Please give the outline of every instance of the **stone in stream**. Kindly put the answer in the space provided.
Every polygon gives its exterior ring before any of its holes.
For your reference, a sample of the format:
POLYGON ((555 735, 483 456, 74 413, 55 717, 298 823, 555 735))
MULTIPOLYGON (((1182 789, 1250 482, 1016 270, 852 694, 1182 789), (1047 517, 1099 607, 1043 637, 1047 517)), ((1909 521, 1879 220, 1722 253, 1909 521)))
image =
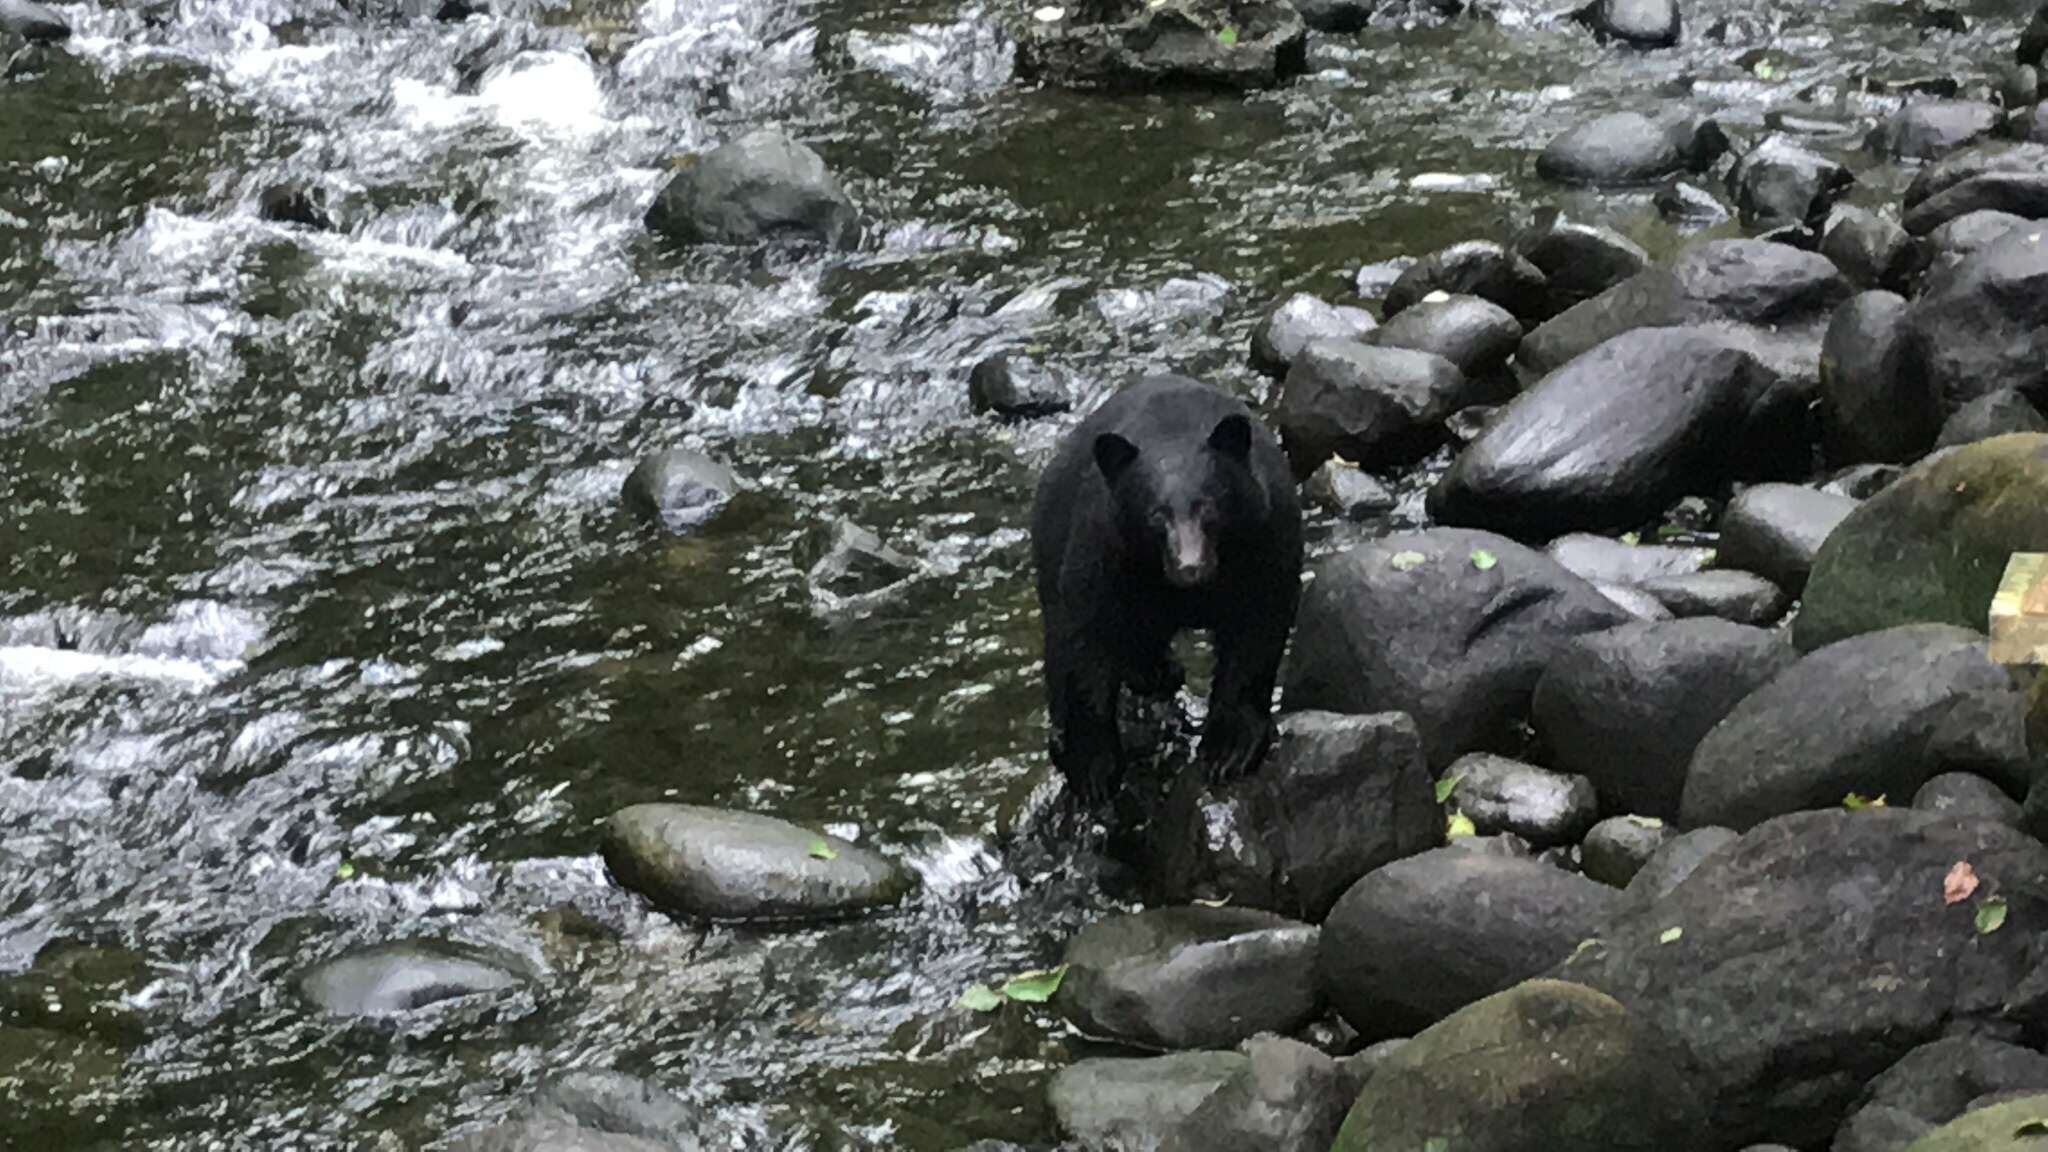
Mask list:
POLYGON ((294 182, 276 185, 264 190, 258 200, 258 214, 262 219, 276 223, 293 224, 320 231, 332 231, 335 225, 327 210, 325 194, 320 188, 294 182))
POLYGON ((1230 1047, 1260 1032, 1287 1033, 1309 1022, 1321 1007, 1313 976, 1319 930, 1311 926, 1251 908, 1188 906, 1157 908, 1103 919, 1087 926, 1069 942, 1064 958, 1066 972, 1052 1003, 1082 1034, 1144 1048, 1167 1050, 1230 1047))
POLYGON ((855 914, 896 904, 916 886, 915 875, 889 858, 838 838, 771 817, 690 805, 658 803, 632 806, 613 814, 605 823, 601 850, 610 872, 621 885, 644 896, 666 912, 709 919, 761 921, 829 918, 855 914))
POLYGON ((641 459, 622 485, 622 500, 629 512, 646 522, 680 534, 703 525, 731 500, 739 486, 730 468, 701 452, 684 447, 653 452, 641 459))
POLYGON ((1305 477, 1334 455, 1368 469, 1413 463, 1435 449, 1447 438, 1443 423, 1453 413, 1483 397, 1452 362, 1430 353, 1373 346, 1349 340, 1318 340, 1308 345, 1295 359, 1282 387, 1274 421, 1297 477, 1305 477))
POLYGON ((1636 586, 1655 597, 1675 619, 1712 617, 1749 625, 1767 625, 1782 618, 1788 602, 1786 594, 1773 583, 1753 573, 1720 569, 1691 574, 1652 578, 1636 586))
POLYGON ((1944 415, 1985 394, 2011 387, 2038 404, 2048 403, 2048 373, 2040 368, 2048 353, 2048 223, 2038 230, 2012 233, 1963 260, 1904 310, 1885 367, 1898 378, 1931 390, 1944 415))
POLYGON ((1589 778, 1605 812, 1676 819, 1691 760, 1700 743, 1743 700, 1793 665, 1798 655, 1779 634, 1714 618, 1628 625, 1571 639, 1560 646, 1537 683, 1533 701, 1533 724, 1557 769, 1589 778))
POLYGON ((1936 449, 1962 446, 2008 434, 2048 432, 2048 420, 2027 397, 2015 389, 2002 389, 1982 395, 1958 408, 1943 426, 1935 442, 1936 449))
POLYGON ((0 32, 21 38, 31 43, 57 43, 67 40, 71 34, 70 25, 63 15, 48 6, 29 0, 0 0, 0 32))
POLYGON ((1599 584, 1640 585, 1655 579, 1698 573, 1716 558, 1711 548, 1668 545, 1636 544, 1588 533, 1573 533, 1555 538, 1544 551, 1564 567, 1582 578, 1599 584))
POLYGON ((1512 833, 1539 849, 1577 843, 1598 818, 1599 801, 1591 781, 1583 776, 1567 775, 1488 753, 1471 753, 1452 763, 1442 775, 1455 783, 1448 804, 1468 817, 1480 834, 1512 833))
POLYGON ((1730 220, 1732 213, 1712 192, 1691 181, 1685 180, 1674 180, 1660 188, 1652 200, 1661 218, 1683 227, 1696 228, 1713 226, 1730 220))
POLYGON ((1305 493, 1312 501, 1347 519, 1362 520, 1392 512, 1398 502, 1396 496, 1371 475, 1353 464, 1333 458, 1321 465, 1305 484, 1305 493))
POLYGON ((2016 230, 2037 228, 2037 222, 2010 213, 1993 210, 1981 210, 1954 218, 1935 229, 1921 242, 1931 247, 1930 261, 1933 273, 1946 273, 1969 257, 2000 241, 2016 230))
POLYGON ((1446 847, 1396 862, 1365 876, 1340 899, 1323 926, 1318 965, 1321 983, 1333 1006, 1365 1039, 1414 1034, 1467 1005, 1541 973, 1562 960, 1622 903, 1620 892, 1538 861, 1446 847))
POLYGON ((1603 1152, 1702 1152, 1715 1146, 1683 1052, 1615 999, 1591 989, 1553 980, 1533 980, 1470 1005, 1418 1035, 1375 1070, 1346 1119, 1331 1152, 1458 1150, 1462 1152, 1559 1152, 1566 1149, 1599 1149, 1603 1152))
POLYGON ((1986 102, 1963 100, 1910 101, 1870 133, 1865 146, 1872 152, 1893 160, 1936 160, 1988 137, 2001 126, 2002 114, 1997 106, 1986 102))
POLYGON ((1625 888, 1665 844, 1678 834, 1674 827, 1657 818, 1633 815, 1611 817, 1601 821, 1588 832, 1582 844, 1582 872, 1588 878, 1618 888, 1625 888))
POLYGON ((1955 772, 1934 776, 1913 795, 1912 804, 1913 809, 1962 818, 1984 820, 2017 828, 2024 825, 2024 808, 1997 785, 1975 773, 1955 772))
POLYGON ((1744 830, 1784 813, 1841 805, 1849 794, 1906 799, 1931 778, 1947 771, 1977 771, 2018 797, 2027 794, 2032 762, 2027 743, 2025 696, 2005 669, 1990 660, 1982 635, 1946 625, 1910 625, 1846 639, 1811 653, 1734 707, 1697 747, 1687 776, 1679 817, 1686 826, 1716 824, 1744 830))
POLYGON ((1837 205, 1830 216, 1822 238, 1820 253, 1834 263, 1854 286, 1864 290, 1880 288, 1896 292, 1906 290, 1925 267, 1930 256, 1921 243, 1892 220, 1861 208, 1837 205))
POLYGON ((713 1135, 706 1117, 670 1092, 649 1081, 613 1071, 576 1071, 549 1078, 534 1096, 503 1123, 451 1145, 456 1152, 673 1152, 708 1146, 713 1135))
POLYGON ((1055 1072, 1048 1087, 1048 1102, 1060 1133, 1085 1148, 1156 1148, 1195 1113, 1217 1090, 1250 1067, 1250 1058, 1239 1052, 1199 1051, 1144 1058, 1096 1058, 1083 1060, 1055 1072))
POLYGON ((2033 220, 2048 217, 2048 172, 1990 172, 1965 179, 1928 198, 1906 212, 1902 222, 1909 232, 1918 235, 1930 234, 1944 224, 1971 213, 1989 210, 2003 212, 2033 220))
POLYGON ((2048 847, 2011 828, 1894 808, 1835 809, 1775 818, 1709 856, 1688 878, 1657 901, 1619 913, 1601 928, 1596 942, 1575 952, 1549 975, 1607 992, 1684 1048, 1694 1064, 1718 1148, 1771 1136, 1804 1147, 1828 1140, 1865 1083, 1912 1049, 1953 1028, 2039 1020, 2043 1007, 2035 928, 2048 916, 2048 847), (1980 879, 1978 898, 1951 905, 1942 898, 1944 879, 1964 859, 1980 879), (2007 905, 2004 931, 1980 932, 1978 902, 1994 891, 2007 905))
POLYGON ((968 387, 970 410, 977 414, 993 413, 999 416, 1017 418, 1036 418, 1064 412, 1071 408, 1070 389, 1064 377, 1028 356, 1015 353, 999 353, 981 360, 970 372, 968 387))
MULTIPOLYGON (((1406 349, 1440 356, 1458 368, 1466 380, 1476 383, 1501 379, 1523 336, 1521 324, 1504 308, 1480 297, 1450 295, 1439 298, 1433 295, 1399 313, 1370 337, 1368 342, 1380 347, 1406 349)), ((1501 391, 1475 387, 1467 393, 1472 404, 1503 397, 1501 391)))
POLYGON ((1920 381, 1900 375, 1888 360, 1908 304, 1903 298, 1889 291, 1870 291, 1855 295, 1836 309, 1824 337, 1820 362, 1820 412, 1825 456, 1835 464, 1865 462, 1902 463, 1918 459, 1932 444, 1944 419, 1933 392, 1920 381))
POLYGON ((1681 34, 1681 17, 1677 0, 1594 0, 1590 4, 1572 14, 1573 18, 1591 27, 1598 36, 1641 48, 1660 48, 1675 45, 1681 34))
POLYGON ((1800 647, 1809 651, 1850 636, 1912 622, 1935 621, 1980 630, 1988 626, 1990 604, 2012 552, 2048 552, 2048 434, 2020 434, 1982 441, 1930 459, 1857 508, 1830 536, 1817 557, 1792 634, 1800 647))
POLYGON ((1543 540, 1571 531, 1627 530, 1651 519, 1683 495, 1708 492, 1733 478, 1765 476, 1790 470, 1794 446, 1775 419, 1778 377, 1723 334, 1695 327, 1624 332, 1546 377, 1507 406, 1429 492, 1428 510, 1441 523, 1543 540))
POLYGON ((1967 1112, 1905 1146, 1902 1152, 2032 1152, 2040 1146, 2042 1120, 2048 1116, 2048 1093, 2034 1093, 2000 1101, 1967 1112))
POLYGON ((1791 225, 1817 226, 1826 219, 1834 203, 1854 184, 1854 178, 1843 165, 1818 155, 1782 134, 1771 134, 1741 158, 1731 170, 1727 179, 1728 194, 1735 200, 1742 225, 1759 230, 1791 225))
POLYGON ((1224 1083, 1162 1142, 1162 1152, 1327 1152, 1347 1111, 1357 1097, 1362 1078, 1346 1064, 1295 1040, 1268 1036, 1251 1039, 1242 1047, 1249 1064, 1224 1083))
POLYGON ((1495 303, 1526 324, 1544 320, 1548 287, 1542 272, 1520 255, 1490 241, 1468 241, 1429 254, 1404 271, 1386 293, 1383 315, 1389 320, 1435 294, 1476 296, 1495 303))
POLYGON ((1151 884, 1168 900, 1225 899, 1234 907, 1262 908, 1313 921, 1321 920, 1338 897, 1362 875, 1388 862, 1439 846, 1444 829, 1415 723, 1407 714, 1342 715, 1320 712, 1291 712, 1279 717, 1273 746, 1253 774, 1222 784, 1211 784, 1192 772, 1181 779, 1157 825, 1154 850, 1147 855, 1151 884))
POLYGON ((1550 296, 1544 311, 1553 315, 1603 292, 1649 268, 1651 260, 1642 246, 1609 228, 1570 221, 1556 215, 1547 221, 1525 230, 1517 238, 1512 248, 1543 273, 1550 296))
POLYGON ((833 523, 829 542, 822 556, 809 570, 808 579, 812 587, 838 597, 872 596, 918 575, 923 569, 919 562, 889 546, 874 531, 842 518, 833 523))
POLYGON ((1330 304, 1310 294, 1299 293, 1291 297, 1266 317, 1255 330, 1251 342, 1250 361, 1253 368, 1269 376, 1284 377, 1295 360, 1310 343, 1328 338, 1364 342, 1377 327, 1377 322, 1370 313, 1361 308, 1330 304))
POLYGON ((1705 172, 1730 147, 1726 135, 1715 120, 1686 115, 1651 116, 1636 112, 1616 112, 1578 125, 1553 138, 1536 160, 1537 175, 1561 183, 1606 187, 1622 187, 1651 184, 1683 172, 1705 172))
POLYGON ((818 154, 776 128, 754 130, 684 164, 666 184, 647 213, 649 228, 678 243, 752 244, 770 238, 799 237, 834 247, 849 247, 858 239, 859 221, 853 206, 818 154))
POLYGON ((1902 207, 1909 212, 1941 193, 1972 178, 1989 174, 2033 174, 2048 173, 2048 145, 2022 143, 2013 147, 1988 144, 1951 155, 1921 169, 1911 182, 1902 200, 1902 207))
POLYGON ((384 1016, 407 1012, 430 1004, 459 997, 504 991, 522 985, 522 978, 478 952, 435 941, 414 941, 388 944, 357 951, 320 964, 300 978, 299 987, 305 997, 324 1012, 350 1016, 384 1016))
POLYGON ((1382 538, 1321 560, 1303 594, 1283 699, 1288 710, 1318 709, 1346 713, 1404 710, 1415 719, 1431 769, 1439 769, 1469 750, 1511 750, 1537 679, 1568 637, 1626 623, 1627 613, 1545 555, 1493 534, 1454 528, 1382 538))
POLYGON ((1758 573, 1796 596, 1804 586, 1814 558, 1828 536, 1860 503, 1856 500, 1801 485, 1783 484, 1759 484, 1744 489, 1727 505, 1720 524, 1719 561, 1731 567, 1758 573))
POLYGON ((1149 88, 1164 85, 1243 90, 1274 87, 1306 71, 1307 27, 1299 10, 1284 0, 1183 0, 1159 5, 1113 2, 1042 9, 1023 29, 1017 40, 1016 63, 1019 76, 1069 87, 1119 89, 1149 88), (1219 34, 1226 27, 1235 31, 1229 38, 1219 34))

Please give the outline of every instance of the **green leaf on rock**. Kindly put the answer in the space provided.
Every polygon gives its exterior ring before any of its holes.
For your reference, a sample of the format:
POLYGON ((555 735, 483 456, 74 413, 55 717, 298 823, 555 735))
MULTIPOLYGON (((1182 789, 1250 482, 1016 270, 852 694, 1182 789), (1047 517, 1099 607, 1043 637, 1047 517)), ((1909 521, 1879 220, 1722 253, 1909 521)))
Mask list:
POLYGON ((823 838, 813 839, 808 851, 810 857, 828 861, 836 859, 838 854, 823 838))
POLYGON ((1001 994, 1014 1001, 1029 1003, 1044 1003, 1050 1000, 1059 987, 1067 968, 1065 964, 1053 969, 1027 972, 1013 977, 1002 986, 1001 994))
POLYGON ((1434 788, 1436 800, 1440 805, 1448 801, 1462 778, 1461 776, 1454 776, 1446 775, 1435 782, 1434 788))
POLYGON ((1871 808, 1886 808, 1886 795, 1881 794, 1874 798, 1869 798, 1857 793, 1852 792, 1845 796, 1843 803, 1844 808, 1853 811, 1871 808))
POLYGON ((1476 827, 1471 818, 1460 812, 1455 812, 1448 816, 1446 834, 1448 839, 1476 836, 1477 832, 1476 827))
POLYGON ((1656 829, 1664 827, 1664 823, 1660 818, 1638 815, 1628 815, 1625 820, 1640 827, 1651 829, 1656 829))
POLYGON ((976 983, 967 987, 960 996, 957 1002, 959 1006, 975 1012, 988 1012, 996 1010, 1001 1006, 1003 999, 998 993, 984 984, 976 983))
POLYGON ((336 869, 335 875, 338 880, 345 881, 352 879, 356 874, 356 869, 352 862, 344 860, 336 869))
POLYGON ((1495 567, 1498 563, 1497 558, 1492 552, 1484 549, 1473 550, 1470 556, 1473 566, 1480 571, 1486 571, 1495 567))
POLYGON ((1238 29, 1234 26, 1227 26, 1219 32, 1217 37, 1220 43, 1226 46, 1234 46, 1238 41, 1238 29))
POLYGON ((1683 934, 1682 927, 1674 926, 1659 934, 1659 944, 1671 944, 1682 938, 1683 934))
POLYGON ((1620 538, 1621 542, 1632 547, 1639 545, 1641 541, 1640 534, 1636 532, 1630 532, 1623 534, 1620 538))
POLYGON ((1404 551, 1395 554, 1390 561, 1390 565, 1397 571, 1406 572, 1418 567, 1427 561, 1427 557, 1423 553, 1416 551, 1404 551))
POLYGON ((1975 918, 1976 931, 1981 935, 1987 935, 1998 931, 2006 921, 2008 908, 2005 899, 2001 897, 1991 897, 1979 903, 1975 918))

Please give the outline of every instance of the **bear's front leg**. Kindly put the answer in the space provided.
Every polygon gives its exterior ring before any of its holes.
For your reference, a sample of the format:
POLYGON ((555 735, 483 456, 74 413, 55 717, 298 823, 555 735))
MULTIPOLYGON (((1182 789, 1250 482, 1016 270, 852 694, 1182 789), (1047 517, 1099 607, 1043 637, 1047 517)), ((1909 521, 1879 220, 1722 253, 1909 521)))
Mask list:
POLYGON ((1279 611, 1269 614, 1252 614, 1216 629, 1217 664, 1197 759, 1209 781, 1221 783, 1244 776, 1258 767, 1271 741, 1273 696, 1291 619, 1289 612, 1279 611))
POLYGON ((1088 807, 1100 806, 1117 793, 1122 779, 1122 750, 1116 715, 1119 680, 1106 653, 1074 634, 1047 629, 1046 666, 1052 734, 1052 758, 1066 780, 1068 788, 1088 807))

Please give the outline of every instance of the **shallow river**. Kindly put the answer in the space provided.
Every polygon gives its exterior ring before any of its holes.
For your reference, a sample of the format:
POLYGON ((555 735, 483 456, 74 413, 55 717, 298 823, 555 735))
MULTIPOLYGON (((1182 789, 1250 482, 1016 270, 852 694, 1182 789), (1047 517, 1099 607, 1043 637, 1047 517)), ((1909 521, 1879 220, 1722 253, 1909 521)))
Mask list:
MULTIPOLYGON (((1023 540, 1032 477, 1065 421, 1000 426, 968 415, 966 370, 993 350, 1032 347, 1098 394, 1135 370, 1175 368, 1264 396, 1243 355, 1258 314, 1294 290, 1347 300, 1359 266, 1507 230, 1554 204, 1667 252, 1680 240, 1640 196, 1561 195, 1530 174, 1547 137, 1592 112, 1690 102, 1752 139, 1771 110, 1797 106, 1844 129, 1822 146, 1848 152, 1908 79, 1985 77, 2012 54, 2018 6, 1969 8, 1973 31, 1927 37, 1882 5, 1708 2, 1676 52, 1627 56, 1515 0, 1492 17, 1315 39, 1308 79, 1261 96, 1086 97, 1019 86, 991 9, 893 0, 516 0, 464 25, 361 17, 319 0, 141 0, 63 6, 78 35, 0 80, 0 980, 0 1147, 391 1148, 431 1145, 505 1114, 545 1072, 590 1065, 645 1074, 696 1101, 735 1147, 951 1149, 980 1137, 1048 1141, 1041 1081, 1074 1047, 1041 1021, 973 1018, 949 1007, 964 985, 1055 960, 1061 940, 1105 901, 1011 873, 993 844, 997 804, 1044 763, 1036 627, 1023 540), (927 891, 903 913, 814 931, 679 927, 611 888, 595 855, 596 822, 623 804, 667 797, 825 822, 911 860, 927 891), (808 263, 664 250, 640 221, 672 158, 768 122, 786 123, 838 169, 868 222, 859 252, 808 263), (522 991, 373 1023, 320 1016, 296 992, 297 974, 351 946, 427 936, 502 951, 533 976, 522 991), (626 520, 616 493, 638 454, 681 442, 730 458, 752 490, 705 534, 665 541, 626 520), (835 517, 866 523, 932 568, 913 594, 861 622, 821 617, 803 576, 835 517), (326 189, 336 232, 261 222, 259 193, 293 177, 326 189), (1733 12, 1727 44, 1703 32, 1733 12)), ((1896 174, 1876 173, 1858 198, 1895 201, 1896 174)))

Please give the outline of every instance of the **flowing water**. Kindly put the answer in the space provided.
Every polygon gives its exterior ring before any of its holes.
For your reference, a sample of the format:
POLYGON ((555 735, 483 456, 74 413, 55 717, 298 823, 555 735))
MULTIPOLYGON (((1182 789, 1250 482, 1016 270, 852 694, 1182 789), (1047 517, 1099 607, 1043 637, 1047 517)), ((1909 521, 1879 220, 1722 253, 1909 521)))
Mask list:
MULTIPOLYGON (((1041 1084, 1073 1045, 1044 1021, 951 1009, 964 985, 1045 963, 1104 899, 1013 873, 994 844, 997 803, 1044 765, 1036 628, 1024 543, 1031 479, 1065 422, 1001 426, 967 414, 966 370, 991 351, 1026 348, 1075 373, 1090 400, 1136 370, 1182 369, 1262 398, 1242 354, 1257 315, 1296 289, 1347 299, 1359 266, 1507 230, 1552 204, 1671 249, 1644 196, 1562 195, 1529 175, 1536 149, 1589 113, 1690 102, 1750 136, 1780 107, 1841 123, 1840 151, 1915 78, 1981 79, 2011 56, 2017 8, 1967 8, 1973 31, 1924 37, 1887 6, 1707 3, 1679 51, 1629 56, 1514 0, 1484 20, 1403 23, 1313 42, 1310 77, 1273 94, 1099 97, 1030 89, 1014 81, 1000 11, 942 0, 514 0, 460 25, 346 10, 322 0, 139 0, 63 6, 78 33, 66 49, 21 56, 0 85, 0 1030, 0 1147, 164 1149, 428 1147, 505 1115, 546 1072, 608 1066, 648 1076, 697 1103, 730 1147, 949 1149, 982 1137, 1049 1142, 1041 1084), (676 925, 611 887, 594 852, 597 823, 620 805, 667 797, 821 822, 908 858, 927 882, 914 906, 855 924, 782 932, 676 925), (765 123, 784 123, 836 167, 868 222, 857 253, 802 261, 671 250, 647 238, 640 217, 674 158, 765 123), (493 949, 529 977, 521 990, 373 1022, 322 1016, 295 989, 306 967, 357 945, 431 937, 493 949), (625 519, 616 492, 637 455, 680 443, 731 459, 750 491, 705 533, 664 540, 625 519), (803 576, 837 517, 871 526, 930 566, 911 593, 864 620, 821 615, 803 576), (286 179, 323 188, 338 228, 321 233, 261 221, 258 195, 286 179), (1697 34, 1730 16, 1727 44, 1697 34)), ((1870 173, 1865 198, 1885 201, 1899 177, 1870 173)))

